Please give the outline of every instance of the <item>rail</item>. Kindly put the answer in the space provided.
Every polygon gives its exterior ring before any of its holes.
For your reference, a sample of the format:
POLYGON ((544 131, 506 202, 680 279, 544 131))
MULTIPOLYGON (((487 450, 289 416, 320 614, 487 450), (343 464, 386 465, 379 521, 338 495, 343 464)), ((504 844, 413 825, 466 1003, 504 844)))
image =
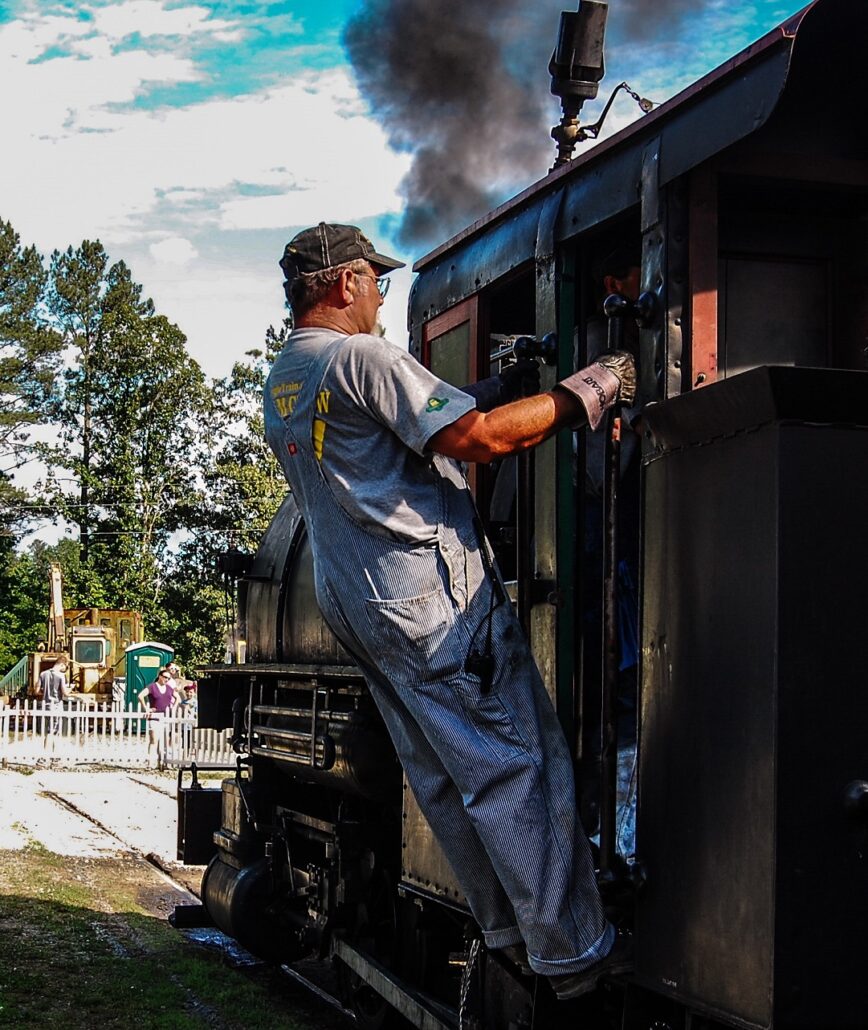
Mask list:
POLYGON ((11 704, 0 703, 0 765, 32 765, 47 762, 64 766, 103 765, 124 768, 175 768, 195 762, 200 769, 235 764, 236 754, 228 741, 231 732, 198 728, 196 714, 185 709, 171 711, 159 720, 148 720, 146 711, 140 707, 123 707, 117 704, 90 704, 73 699, 59 703, 36 700, 18 700, 11 704))
POLYGON ((11 670, 0 679, 0 696, 6 696, 15 697, 25 692, 27 687, 29 667, 29 656, 25 655, 11 670))

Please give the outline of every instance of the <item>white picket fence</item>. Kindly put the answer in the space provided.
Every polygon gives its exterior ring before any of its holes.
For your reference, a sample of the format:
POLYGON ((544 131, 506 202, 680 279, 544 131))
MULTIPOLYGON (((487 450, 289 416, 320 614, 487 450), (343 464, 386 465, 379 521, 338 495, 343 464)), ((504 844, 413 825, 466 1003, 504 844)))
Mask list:
POLYGON ((146 711, 139 707, 131 709, 109 704, 93 705, 72 699, 58 705, 36 700, 17 701, 10 705, 0 704, 0 765, 32 765, 46 760, 64 766, 99 764, 124 768, 177 767, 195 762, 200 768, 233 765, 237 757, 229 743, 229 732, 197 728, 195 714, 184 707, 167 714, 157 723, 146 722, 146 711), (155 741, 150 741, 150 728, 154 730, 155 741))

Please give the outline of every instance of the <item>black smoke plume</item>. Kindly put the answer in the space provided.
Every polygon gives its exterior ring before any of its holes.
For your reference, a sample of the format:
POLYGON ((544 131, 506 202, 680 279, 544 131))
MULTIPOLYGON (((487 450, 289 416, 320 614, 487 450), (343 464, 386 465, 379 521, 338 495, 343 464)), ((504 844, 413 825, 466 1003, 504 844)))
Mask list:
POLYGON ((413 244, 441 239, 492 207, 515 182, 526 182, 544 172, 551 155, 545 125, 553 120, 546 68, 557 29, 562 0, 501 0, 497 3, 453 0, 367 0, 345 30, 345 41, 360 87, 386 129, 393 147, 413 151, 413 164, 402 186, 408 204, 400 232, 402 243, 413 244))
MULTIPOLYGON (((345 29, 344 40, 361 89, 395 148, 413 153, 412 166, 402 185, 407 207, 398 234, 404 245, 428 244, 442 240, 490 209, 515 190, 544 175, 555 154, 549 131, 560 115, 557 99, 550 96, 547 66, 557 38, 560 10, 578 8, 572 0, 394 0, 365 0, 345 29)), ((607 40, 646 39, 699 5, 694 0, 611 0, 607 40)), ((611 79, 607 75, 600 96, 611 79)))

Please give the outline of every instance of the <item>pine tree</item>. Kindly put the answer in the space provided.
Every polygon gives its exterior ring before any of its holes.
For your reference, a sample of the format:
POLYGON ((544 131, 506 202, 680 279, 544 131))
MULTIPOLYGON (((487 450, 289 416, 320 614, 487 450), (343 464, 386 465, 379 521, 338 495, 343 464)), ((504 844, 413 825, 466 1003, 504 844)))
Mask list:
POLYGON ((50 306, 74 357, 55 408, 62 442, 42 451, 51 468, 48 490, 59 510, 80 527, 81 563, 95 570, 111 606, 142 610, 147 624, 157 613, 163 562, 170 534, 187 527, 196 506, 201 427, 207 425, 211 398, 201 370, 187 352, 184 333, 156 311, 122 261, 111 265, 101 243, 84 241, 79 248, 52 256, 50 306), (74 498, 59 485, 70 478, 76 486, 74 498))

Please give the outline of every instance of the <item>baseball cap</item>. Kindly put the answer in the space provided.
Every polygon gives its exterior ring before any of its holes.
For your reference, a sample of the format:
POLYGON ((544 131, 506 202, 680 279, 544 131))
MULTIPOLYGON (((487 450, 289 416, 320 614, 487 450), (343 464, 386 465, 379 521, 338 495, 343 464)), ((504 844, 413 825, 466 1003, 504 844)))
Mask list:
POLYGON ((318 271, 358 259, 367 260, 380 276, 404 266, 404 263, 378 253, 369 239, 362 234, 359 227, 321 222, 317 226, 306 229, 296 235, 286 246, 279 264, 289 282, 302 274, 318 271))

